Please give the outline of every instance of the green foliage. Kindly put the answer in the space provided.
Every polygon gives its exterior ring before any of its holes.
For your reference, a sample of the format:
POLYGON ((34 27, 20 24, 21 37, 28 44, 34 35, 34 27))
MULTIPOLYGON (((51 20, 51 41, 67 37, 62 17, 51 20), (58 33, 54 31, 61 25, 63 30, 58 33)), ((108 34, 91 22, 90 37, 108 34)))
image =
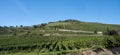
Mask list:
POLYGON ((95 36, 91 37, 87 36, 89 37, 78 37, 80 36, 76 37, 78 36, 74 37, 56 37, 52 36, 46 37, 34 35, 35 36, 24 37, 20 36, 22 37, 12 37, 14 36, 7 38, 8 37, 0 38, 0 44, 1 42, 0 47, 0 51, 7 51, 12 53, 15 52, 22 52, 20 51, 30 52, 36 50, 38 51, 36 52, 44 53, 53 52, 57 52, 61 51, 60 52, 72 50, 84 48, 91 48, 91 49, 96 51, 99 50, 104 47, 109 48, 113 47, 120 46, 119 41, 120 43, 120 39, 119 39, 120 37, 116 36, 116 37, 111 36, 107 36, 93 37, 95 36))
POLYGON ((120 36, 116 35, 114 37, 115 42, 115 46, 118 47, 120 46, 120 36))
POLYGON ((106 36, 104 39, 103 43, 106 48, 109 48, 107 47, 112 48, 114 45, 114 41, 113 37, 109 36, 106 36))
MULTIPOLYGON (((4 38, 0 38, 0 44, 1 42, 0 46, 0 50, 3 51, 3 50, 6 51, 12 51, 18 49, 19 51, 23 50, 21 51, 25 50, 29 50, 28 49, 31 51, 35 49, 39 49, 40 52, 44 52, 49 51, 47 52, 56 51, 62 51, 67 50, 78 49, 88 47, 90 47, 94 44, 90 42, 93 41, 96 39, 101 40, 102 37, 98 38, 91 37, 93 38, 89 37, 69 37, 71 38, 67 37, 52 37, 54 36, 50 37, 46 37, 34 36, 30 36, 28 37, 14 37, 4 38)), ((100 45, 102 44, 99 43, 94 43, 100 45)), ((100 42, 102 41, 98 41, 96 42, 100 42)))
POLYGON ((118 32, 119 31, 114 30, 110 30, 109 32, 108 30, 108 35, 119 35, 118 32))
POLYGON ((104 39, 103 43, 106 48, 108 48, 119 47, 120 45, 120 36, 106 36, 104 39))
POLYGON ((103 47, 99 45, 94 45, 90 48, 94 51, 98 51, 102 50, 103 47))

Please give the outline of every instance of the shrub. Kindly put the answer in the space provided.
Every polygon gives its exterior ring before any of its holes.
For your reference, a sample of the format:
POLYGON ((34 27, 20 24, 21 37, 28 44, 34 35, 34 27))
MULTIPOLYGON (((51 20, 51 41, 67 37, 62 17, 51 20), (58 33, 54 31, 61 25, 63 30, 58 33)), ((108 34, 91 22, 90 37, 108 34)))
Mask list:
POLYGON ((109 32, 108 30, 108 35, 119 35, 118 32, 119 31, 114 30, 110 30, 109 32))
POLYGON ((115 36, 108 36, 104 38, 103 43, 106 48, 111 48, 116 47, 116 45, 120 44, 118 43, 117 42, 115 36))

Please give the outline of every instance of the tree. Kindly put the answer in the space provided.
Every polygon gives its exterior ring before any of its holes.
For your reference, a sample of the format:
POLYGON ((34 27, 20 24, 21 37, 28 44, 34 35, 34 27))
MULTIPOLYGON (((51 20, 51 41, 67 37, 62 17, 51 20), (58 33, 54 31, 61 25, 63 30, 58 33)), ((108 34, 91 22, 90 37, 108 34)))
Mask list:
POLYGON ((23 26, 24 25, 20 25, 21 29, 23 26))
POLYGON ((8 29, 7 25, 6 27, 5 25, 4 28, 8 29))
POLYGON ((39 27, 37 25, 33 25, 34 29, 35 28, 39 27))
POLYGON ((42 23, 41 26, 46 26, 47 24, 46 23, 42 23))
POLYGON ((69 20, 65 20, 65 22, 81 22, 79 20, 67 19, 69 20))
POLYGON ((118 32, 119 31, 114 30, 110 30, 109 32, 108 30, 108 35, 119 35, 118 32))
POLYGON ((47 24, 46 23, 42 23, 40 26, 40 28, 44 28, 47 24))
POLYGON ((109 27, 107 27, 107 32, 109 32, 109 27))
POLYGON ((94 31, 94 34, 97 34, 97 31, 94 31))
POLYGON ((17 28, 18 28, 17 24, 16 27, 17 28))

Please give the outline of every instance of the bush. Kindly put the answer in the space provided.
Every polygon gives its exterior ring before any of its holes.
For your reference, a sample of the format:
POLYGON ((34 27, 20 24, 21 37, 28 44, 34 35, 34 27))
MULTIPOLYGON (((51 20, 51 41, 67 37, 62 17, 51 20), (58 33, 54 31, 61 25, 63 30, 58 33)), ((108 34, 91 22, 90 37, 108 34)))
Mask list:
POLYGON ((110 30, 109 32, 108 30, 108 35, 119 35, 118 32, 119 31, 114 30, 110 30))
POLYGON ((119 47, 120 45, 120 36, 114 36, 115 44, 116 47, 119 47))

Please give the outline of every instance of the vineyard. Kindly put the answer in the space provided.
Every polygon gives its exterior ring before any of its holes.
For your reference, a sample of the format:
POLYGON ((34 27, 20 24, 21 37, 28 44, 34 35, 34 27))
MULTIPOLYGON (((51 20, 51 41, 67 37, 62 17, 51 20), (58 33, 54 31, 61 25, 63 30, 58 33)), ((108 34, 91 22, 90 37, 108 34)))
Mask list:
MULTIPOLYGON (((40 54, 50 54, 54 53, 59 54, 72 51, 81 49, 82 48, 89 48, 93 46, 98 45, 104 47, 105 47, 104 42, 104 40, 106 36, 99 36, 95 37, 91 36, 87 37, 89 36, 83 37, 77 37, 79 36, 71 37, 55 37, 51 36, 47 37, 37 36, 31 36, 29 37, 1 37, 0 40, 0 44, 1 42, 0 47, 0 51, 1 51, 0 53, 4 53, 5 52, 9 53, 16 52, 29 52, 34 51, 40 54)), ((113 38, 112 36, 111 38, 113 38)))
POLYGON ((67 53, 72 52, 82 51, 84 49, 92 49, 96 50, 96 49, 120 47, 120 38, 119 33, 120 35, 119 29, 120 31, 119 25, 102 24, 96 23, 92 23, 82 22, 74 20, 66 20, 68 21, 51 22, 47 24, 36 25, 30 26, 22 26, 22 25, 19 27, 8 27, 6 26, 2 27, 1 25, 0 30, 0 55, 60 55, 64 54, 63 55, 67 53), (98 34, 98 32, 101 32, 101 34, 98 34))

